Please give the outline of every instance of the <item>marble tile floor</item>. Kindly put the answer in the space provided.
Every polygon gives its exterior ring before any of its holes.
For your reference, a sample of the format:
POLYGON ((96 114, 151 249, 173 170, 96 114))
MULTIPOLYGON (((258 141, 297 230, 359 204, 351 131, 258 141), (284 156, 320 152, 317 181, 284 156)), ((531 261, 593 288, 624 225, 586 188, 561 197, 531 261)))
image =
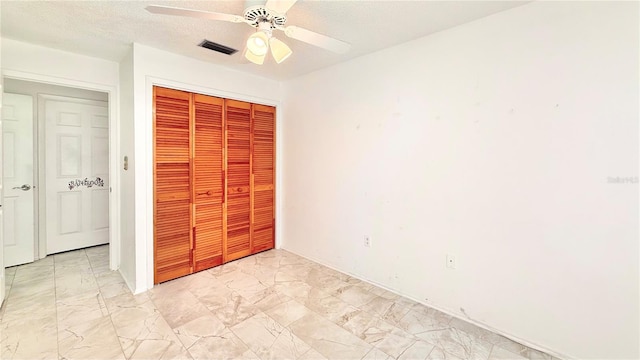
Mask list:
POLYGON ((51 256, 33 263, 6 269, 8 297, 0 311, 0 359, 399 359, 549 359, 555 358, 440 312, 282 250, 271 250, 218 267, 162 284, 143 294, 132 295, 119 274, 108 269, 108 246, 100 246, 51 256))

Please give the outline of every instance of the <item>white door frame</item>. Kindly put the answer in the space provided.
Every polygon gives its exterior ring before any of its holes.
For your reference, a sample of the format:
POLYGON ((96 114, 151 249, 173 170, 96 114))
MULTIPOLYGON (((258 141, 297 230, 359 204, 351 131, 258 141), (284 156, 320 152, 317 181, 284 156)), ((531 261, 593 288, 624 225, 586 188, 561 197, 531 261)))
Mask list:
MULTIPOLYGON (((3 173, 3 166, 0 166, 0 249, 2 249, 2 254, 0 257, 0 307, 2 306, 6 295, 5 292, 5 287, 6 283, 4 261, 4 250, 3 227, 3 220, 4 222, 2 205, 4 205, 4 200, 2 196, 2 189, 3 183, 2 179, 3 173)), ((3 126, 2 121, 0 115, 0 160, 3 156, 3 141, 2 130, 3 126)), ((2 110, 2 95, 4 90, 3 85, 2 78, 0 78, 0 113, 2 110)))
MULTIPOLYGON (((118 161, 120 157, 119 124, 120 120, 119 113, 118 87, 54 77, 40 74, 27 73, 19 71, 7 70, 3 70, 2 75, 3 79, 6 78, 82 89, 107 93, 108 97, 109 121, 109 182, 110 186, 109 207, 109 218, 110 270, 118 270, 120 266, 120 250, 121 246, 120 227, 120 175, 118 161)), ((40 258, 46 256, 46 247, 43 247, 43 242, 39 240, 40 244, 35 248, 39 249, 40 258)), ((42 174, 38 174, 38 181, 40 182, 42 174)), ((41 131, 39 121, 37 127, 41 131)), ((44 185, 39 183, 38 188, 44 185)), ((39 231, 37 237, 40 239, 39 231)), ((39 165, 33 168, 38 169, 39 165)))

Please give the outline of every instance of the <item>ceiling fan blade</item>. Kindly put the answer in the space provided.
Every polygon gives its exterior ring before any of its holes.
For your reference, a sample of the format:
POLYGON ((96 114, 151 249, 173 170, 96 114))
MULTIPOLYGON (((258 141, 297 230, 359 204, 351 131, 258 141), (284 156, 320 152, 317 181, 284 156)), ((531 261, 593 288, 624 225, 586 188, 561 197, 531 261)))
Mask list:
POLYGON ((345 53, 350 49, 351 45, 347 43, 321 34, 302 28, 295 26, 289 26, 284 29, 285 35, 291 38, 305 42, 340 54, 345 53))
POLYGON ((298 1, 296 0, 268 0, 265 6, 267 9, 271 10, 280 14, 284 14, 298 1))
POLYGON ((152 13, 179 16, 207 19, 214 20, 233 22, 238 23, 245 22, 245 19, 241 16, 229 14, 205 11, 201 10, 186 9, 182 8, 166 6, 156 5, 151 5, 146 7, 146 10, 152 13))

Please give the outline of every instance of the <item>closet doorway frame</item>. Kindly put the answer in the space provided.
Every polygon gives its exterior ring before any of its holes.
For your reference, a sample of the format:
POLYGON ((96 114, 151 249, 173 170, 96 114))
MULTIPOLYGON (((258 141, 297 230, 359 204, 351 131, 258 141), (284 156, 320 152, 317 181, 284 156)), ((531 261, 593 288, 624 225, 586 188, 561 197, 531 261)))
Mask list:
MULTIPOLYGON (((146 253, 146 290, 152 289, 154 285, 154 224, 153 220, 154 198, 152 182, 154 178, 153 173, 154 146, 153 133, 153 87, 156 86, 222 98, 276 107, 275 130, 275 198, 275 230, 274 249, 279 249, 281 245, 282 233, 282 158, 283 153, 282 142, 282 107, 280 101, 228 91, 220 89, 149 76, 147 76, 145 87, 145 109, 144 120, 145 147, 144 152, 146 159, 143 160, 144 168, 144 179, 139 179, 136 173, 136 193, 139 189, 138 184, 146 184, 144 190, 144 220, 145 232, 144 241, 147 243, 143 245, 146 253)), ((136 219, 140 221, 140 216, 136 212, 136 219)), ((139 241, 143 238, 136 236, 139 241)))
MULTIPOLYGON (((119 130, 120 126, 119 105, 119 96, 117 91, 117 87, 101 84, 68 79, 55 77, 43 74, 38 74, 12 70, 2 70, 2 78, 47 84, 87 90, 106 93, 108 98, 109 124, 109 182, 110 186, 109 201, 109 263, 110 270, 119 270, 121 258, 120 255, 121 244, 120 229, 120 218, 121 214, 120 201, 120 175, 118 162, 120 157, 120 141, 119 130)), ((37 244, 36 250, 41 257, 42 244, 37 244)))

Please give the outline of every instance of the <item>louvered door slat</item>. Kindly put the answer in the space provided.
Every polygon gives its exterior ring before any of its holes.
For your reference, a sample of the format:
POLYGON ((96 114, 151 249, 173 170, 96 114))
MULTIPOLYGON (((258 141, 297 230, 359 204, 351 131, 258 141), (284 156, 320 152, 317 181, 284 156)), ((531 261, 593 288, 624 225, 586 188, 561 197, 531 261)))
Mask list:
POLYGON ((274 223, 274 202, 275 134, 275 108, 273 107, 253 104, 252 109, 252 179, 252 253, 274 248, 274 236, 275 232, 274 223))
POLYGON ((195 94, 194 99, 195 134, 194 171, 194 186, 195 212, 194 271, 198 271, 222 264, 223 258, 223 153, 223 99, 195 94))
POLYGON ((190 180, 191 176, 190 163, 190 94, 180 91, 154 87, 154 192, 155 196, 154 205, 154 238, 155 282, 158 283, 191 273, 191 207, 190 180))
POLYGON ((227 189, 226 193, 227 199, 226 205, 227 209, 226 230, 226 254, 225 261, 229 261, 251 254, 250 233, 250 147, 251 104, 232 100, 225 100, 226 152, 226 175, 227 189))

